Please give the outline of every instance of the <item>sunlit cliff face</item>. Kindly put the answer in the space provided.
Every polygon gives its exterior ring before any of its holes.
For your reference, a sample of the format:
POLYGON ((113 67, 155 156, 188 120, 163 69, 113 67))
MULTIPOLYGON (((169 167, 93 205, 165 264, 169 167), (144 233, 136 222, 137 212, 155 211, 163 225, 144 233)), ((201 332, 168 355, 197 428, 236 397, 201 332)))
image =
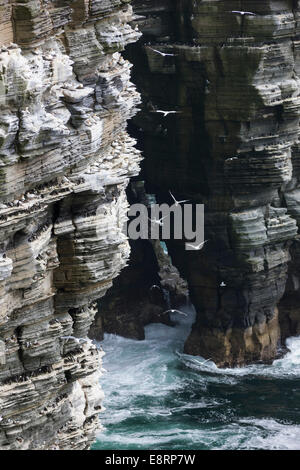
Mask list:
POLYGON ((135 141, 126 134, 126 122, 135 112, 140 98, 130 80, 130 64, 120 56, 125 45, 138 39, 141 34, 129 26, 133 13, 128 1, 106 1, 78 2, 73 5, 53 2, 5 2, 0 8, 0 292, 0 448, 39 449, 66 448, 79 449, 88 448, 99 426, 98 417, 103 396, 99 383, 102 355, 86 337, 97 310, 95 300, 103 296, 128 259, 129 247, 120 230, 128 208, 125 191, 130 177, 138 173, 140 154, 134 147, 135 141), (118 206, 118 221, 115 216, 114 206, 118 206))

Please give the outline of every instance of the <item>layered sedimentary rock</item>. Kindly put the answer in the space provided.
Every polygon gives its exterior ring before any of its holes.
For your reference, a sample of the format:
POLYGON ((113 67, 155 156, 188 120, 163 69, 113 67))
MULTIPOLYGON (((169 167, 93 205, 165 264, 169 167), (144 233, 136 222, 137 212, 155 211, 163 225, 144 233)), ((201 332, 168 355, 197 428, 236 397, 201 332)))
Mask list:
POLYGON ((130 26, 132 11, 128 0, 59 1, 4 1, 0 3, 0 186, 0 449, 19 449, 88 448, 99 426, 98 417, 103 395, 99 383, 102 353, 86 337, 96 312, 96 300, 103 296, 127 261, 130 247, 122 230, 128 206, 125 191, 129 178, 138 173, 140 154, 134 147, 135 141, 126 134, 126 122, 135 112, 140 98, 130 80, 130 65, 120 54, 126 44, 137 40, 141 33, 130 26))
POLYGON ((191 296, 197 311, 197 320, 185 346, 185 352, 211 358, 221 366, 230 366, 275 358, 282 331, 282 337, 299 332, 299 243, 297 236, 299 219, 299 125, 300 103, 299 9, 298 1, 284 0, 189 0, 167 1, 135 0, 133 4, 140 27, 144 34, 138 45, 130 46, 128 56, 135 65, 134 80, 143 96, 143 111, 135 118, 136 132, 142 138, 144 146, 146 180, 161 201, 169 201, 168 188, 179 198, 205 204, 205 238, 209 240, 201 251, 185 251, 183 242, 169 242, 168 247, 174 261, 188 281, 191 296), (293 257, 287 284, 288 268, 292 253, 293 257), (174 111, 166 116, 157 111, 174 111))

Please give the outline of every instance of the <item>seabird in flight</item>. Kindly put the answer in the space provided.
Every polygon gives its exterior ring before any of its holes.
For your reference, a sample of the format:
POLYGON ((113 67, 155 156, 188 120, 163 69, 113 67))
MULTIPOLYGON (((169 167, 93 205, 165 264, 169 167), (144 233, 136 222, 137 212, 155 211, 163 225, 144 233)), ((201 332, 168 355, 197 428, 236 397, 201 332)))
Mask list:
POLYGON ((169 192, 173 200, 174 200, 175 206, 179 206, 180 204, 185 202, 189 202, 190 201, 186 200, 177 201, 170 190, 169 191, 169 192))
POLYGON ((161 110, 158 110, 154 111, 154 112, 163 114, 164 116, 165 117, 170 114, 175 114, 180 112, 178 111, 173 111, 175 110, 171 111, 173 110, 169 111, 161 110))
POLYGON ((255 13, 246 11, 231 11, 231 13, 238 14, 240 14, 242 16, 258 16, 255 13))
POLYGON ((157 224, 161 226, 163 226, 163 222, 162 221, 169 216, 164 216, 166 217, 162 217, 161 219, 152 219, 148 218, 151 222, 157 224))
POLYGON ((170 309, 165 311, 162 313, 158 315, 161 316, 168 313, 178 313, 186 317, 189 316, 186 313, 176 309, 170 309))
POLYGON ((186 244, 186 246, 188 246, 197 251, 201 249, 208 240, 204 240, 206 241, 202 242, 198 245, 186 244))
POLYGON ((151 50, 163 56, 163 57, 168 56, 176 56, 176 54, 170 53, 165 53, 157 50, 150 47, 151 50))

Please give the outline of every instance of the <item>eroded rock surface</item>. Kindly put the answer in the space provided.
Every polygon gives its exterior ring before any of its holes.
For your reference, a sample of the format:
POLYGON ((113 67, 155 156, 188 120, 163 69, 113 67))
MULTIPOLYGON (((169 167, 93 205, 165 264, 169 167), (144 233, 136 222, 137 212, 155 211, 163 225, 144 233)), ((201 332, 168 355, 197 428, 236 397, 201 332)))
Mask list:
POLYGON ((126 122, 136 111, 139 95, 130 81, 130 65, 120 54, 126 44, 136 41, 141 34, 130 26, 132 10, 128 0, 56 1, 4 1, 0 3, 0 273, 0 449, 84 449, 89 447, 99 426, 98 417, 103 396, 99 383, 102 353, 86 337, 96 312, 96 300, 103 296, 127 261, 130 247, 122 231, 128 205, 125 192, 129 178, 139 172, 140 152, 134 148, 135 141, 126 134, 126 122))
POLYGON ((300 109, 299 2, 290 0, 189 0, 167 1, 135 0, 133 4, 143 36, 138 45, 131 46, 128 55, 135 66, 134 80, 142 94, 144 103, 143 110, 135 119, 136 131, 143 139, 145 151, 145 175, 148 183, 161 201, 169 201, 168 188, 179 198, 205 204, 205 238, 209 240, 202 251, 185 252, 183 243, 169 243, 168 248, 175 263, 188 281, 191 296, 197 311, 197 320, 185 346, 185 352, 211 358, 221 366, 231 366, 275 358, 282 328, 282 337, 299 331, 299 300, 298 235, 300 191, 299 178, 299 117, 300 109), (164 117, 158 110, 177 111, 164 117), (287 285, 288 267, 292 252, 293 258, 287 285), (254 13, 241 15, 234 10, 254 13))

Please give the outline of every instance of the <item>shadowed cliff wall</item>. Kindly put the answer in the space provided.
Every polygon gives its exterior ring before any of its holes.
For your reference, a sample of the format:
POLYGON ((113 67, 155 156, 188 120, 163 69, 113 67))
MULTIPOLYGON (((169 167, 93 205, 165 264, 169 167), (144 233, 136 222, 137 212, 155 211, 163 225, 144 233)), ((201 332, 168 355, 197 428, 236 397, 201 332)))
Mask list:
POLYGON ((144 34, 137 45, 129 46, 127 56, 134 64, 133 79, 143 97, 143 109, 134 120, 137 132, 142 133, 145 153, 144 172, 148 187, 162 201, 170 202, 168 188, 179 198, 205 204, 205 238, 210 240, 200 252, 186 252, 181 242, 167 244, 172 259, 188 282, 190 293, 197 311, 197 320, 185 346, 185 352, 211 358, 221 366, 232 366, 262 360, 266 361, 275 357, 281 338, 299 331, 298 301, 299 297, 298 249, 299 196, 299 112, 300 108, 299 67, 299 9, 297 1, 246 0, 216 1, 168 0, 146 1, 135 0, 133 4, 140 28, 144 34), (156 110, 171 110, 176 112, 165 117, 156 110), (241 15, 232 11, 249 11, 254 15, 241 15), (292 255, 288 282, 288 265, 292 255))

